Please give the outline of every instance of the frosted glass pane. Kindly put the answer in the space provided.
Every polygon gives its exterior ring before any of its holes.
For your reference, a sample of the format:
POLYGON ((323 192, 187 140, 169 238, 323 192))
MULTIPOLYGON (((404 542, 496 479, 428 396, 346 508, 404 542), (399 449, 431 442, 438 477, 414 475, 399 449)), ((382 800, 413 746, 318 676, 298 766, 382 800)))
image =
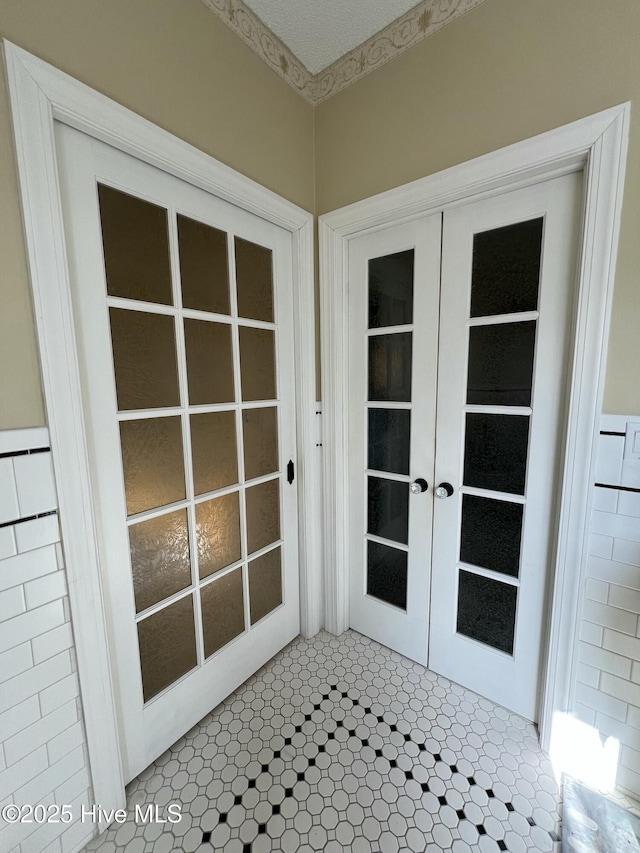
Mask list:
POLYGON ((246 489, 246 505, 248 552, 250 554, 272 543, 280 538, 279 484, 279 480, 275 479, 246 489))
POLYGON ((277 410, 274 406, 269 408, 248 409, 243 411, 243 425, 245 476, 247 480, 275 472, 279 469, 278 446, 277 410))
POLYGON ((244 602, 242 576, 242 570, 238 568, 201 588, 200 593, 205 657, 209 657, 244 631, 244 602))
POLYGON ((146 702, 196 666, 197 662, 193 605, 193 595, 187 596, 137 623, 144 701, 146 702))
POLYGON ((413 323, 413 290, 414 268, 414 249, 369 260, 368 265, 369 297, 369 329, 408 324, 413 323))
POLYGON ((194 487, 194 491, 197 496, 238 482, 235 412, 214 412, 212 413, 191 414, 190 418, 194 487))
POLYGON ((272 611, 282 603, 281 552, 281 548, 276 548, 250 562, 249 571, 250 618, 252 625, 272 611))
POLYGON ((107 287, 108 295, 164 304, 173 304, 166 209, 104 185, 98 185, 99 200, 107 287))
POLYGON ((231 402, 235 401, 231 336, 230 325, 191 319, 185 319, 184 323, 189 401, 190 405, 199 405, 231 402))
POLYGON ((225 232, 178 214, 177 221, 181 281, 183 307, 222 314, 230 314, 228 270, 227 236, 225 232))
POLYGON ((244 327, 239 328, 242 395, 243 401, 267 400, 276 398, 274 331, 244 327))
POLYGON ((543 219, 540 218, 474 234, 471 298, 471 317, 503 314, 537 310, 538 290, 542 243, 543 219))
POLYGON ((368 340, 369 349, 368 366, 369 375, 368 379, 369 401, 411 402, 412 350, 412 332, 381 335, 371 335, 368 340))
POLYGON ((127 510, 127 514, 131 515, 182 500, 186 498, 181 425, 179 416, 152 418, 120 422, 120 432, 127 510))
POLYGON ((184 589, 191 583, 190 551, 186 510, 180 510, 129 526, 129 533, 136 612, 139 612, 184 589))
POLYGON ((109 308, 118 409, 125 410, 178 406, 180 402, 177 370, 174 319, 168 316, 114 308, 109 308))
POLYGON ((195 510, 198 551, 199 577, 203 579, 240 559, 241 555, 239 510, 239 494, 235 492, 196 505, 195 510))
POLYGON ((274 318, 273 313, 272 254, 271 250, 244 239, 235 237, 235 248, 238 312, 240 317, 272 322, 274 318))

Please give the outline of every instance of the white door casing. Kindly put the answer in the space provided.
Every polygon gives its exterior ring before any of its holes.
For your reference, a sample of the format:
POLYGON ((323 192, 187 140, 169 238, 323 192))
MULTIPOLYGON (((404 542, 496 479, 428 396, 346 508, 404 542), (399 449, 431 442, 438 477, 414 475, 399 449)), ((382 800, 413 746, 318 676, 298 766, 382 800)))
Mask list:
POLYGON ((325 592, 325 620, 328 629, 338 634, 348 626, 349 582, 347 511, 348 499, 348 374, 348 273, 346 244, 349 239, 387 225, 415 219, 473 199, 479 199, 584 168, 584 203, 580 233, 576 316, 569 370, 568 413, 563 435, 565 449, 558 500, 558 536, 553 559, 550 597, 551 611, 544 639, 543 680, 539 715, 542 747, 549 748, 554 714, 572 708, 576 656, 576 628, 583 587, 585 547, 593 479, 596 428, 603 395, 607 336, 614 278, 629 125, 629 104, 624 104, 352 205, 319 218, 321 295, 323 407, 324 513, 326 528, 325 553, 328 577, 325 592))
POLYGON ((77 343, 73 323, 53 124, 57 120, 84 132, 286 229, 293 237, 293 250, 296 395, 297 468, 300 528, 301 631, 311 637, 322 625, 319 461, 315 445, 315 371, 312 216, 306 212, 67 75, 5 40, 3 44, 8 77, 29 266, 35 310, 46 410, 51 439, 79 677, 94 798, 107 810, 126 805, 107 647, 105 618, 82 407, 77 343))

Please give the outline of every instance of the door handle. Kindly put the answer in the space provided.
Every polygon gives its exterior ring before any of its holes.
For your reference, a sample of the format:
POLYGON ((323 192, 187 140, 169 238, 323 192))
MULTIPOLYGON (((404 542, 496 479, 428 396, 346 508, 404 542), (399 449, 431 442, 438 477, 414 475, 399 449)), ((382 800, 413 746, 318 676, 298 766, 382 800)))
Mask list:
POLYGON ((428 489, 428 484, 426 480, 422 478, 417 478, 410 486, 411 493, 416 494, 420 494, 428 489))
POLYGON ((440 499, 445 499, 453 494, 454 490, 453 486, 447 482, 442 482, 435 490, 435 496, 440 499))

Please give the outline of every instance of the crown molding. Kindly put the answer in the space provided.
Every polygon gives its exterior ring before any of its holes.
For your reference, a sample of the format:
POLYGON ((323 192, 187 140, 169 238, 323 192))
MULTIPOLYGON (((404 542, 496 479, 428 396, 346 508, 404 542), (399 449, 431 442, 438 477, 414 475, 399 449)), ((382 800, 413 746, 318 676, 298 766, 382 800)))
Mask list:
POLYGON ((486 1, 482 0, 424 0, 363 43, 337 60, 318 74, 312 75, 286 45, 240 0, 202 0, 206 6, 228 25, 235 33, 283 79, 309 103, 314 106, 326 100, 400 55, 429 36, 486 1))

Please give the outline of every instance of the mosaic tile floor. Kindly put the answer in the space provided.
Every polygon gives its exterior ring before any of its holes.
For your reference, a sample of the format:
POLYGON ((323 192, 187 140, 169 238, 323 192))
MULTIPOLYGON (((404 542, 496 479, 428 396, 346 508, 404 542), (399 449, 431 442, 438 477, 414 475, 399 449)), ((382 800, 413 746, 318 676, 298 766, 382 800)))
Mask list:
POLYGON ((368 853, 435 853, 439 851, 495 853, 559 852, 558 791, 548 759, 540 751, 534 727, 509 712, 350 630, 339 638, 322 632, 310 641, 296 640, 153 764, 127 788, 130 811, 137 805, 182 803, 183 820, 173 825, 126 823, 109 829, 86 849, 106 853, 158 853, 222 851, 226 853, 310 853, 314 851, 368 853))

